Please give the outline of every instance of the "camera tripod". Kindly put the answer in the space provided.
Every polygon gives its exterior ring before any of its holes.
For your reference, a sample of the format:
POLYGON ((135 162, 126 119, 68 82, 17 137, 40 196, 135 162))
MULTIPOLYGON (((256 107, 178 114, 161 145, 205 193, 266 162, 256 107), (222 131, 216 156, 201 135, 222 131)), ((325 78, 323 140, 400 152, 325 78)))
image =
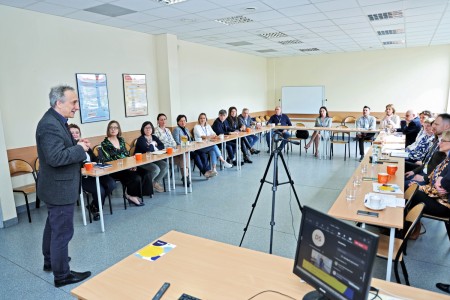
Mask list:
MULTIPOLYGON (((269 253, 272 254, 273 238, 273 232, 275 223, 274 219, 275 215, 275 202, 277 187, 284 184, 290 184, 295 196, 299 208, 302 212, 302 207, 301 205, 295 189, 294 184, 287 166, 282 153, 284 143, 281 143, 281 146, 275 147, 271 154, 266 168, 263 177, 260 181, 261 183, 255 200, 252 205, 252 209, 245 227, 243 235, 239 245, 240 247, 242 244, 244 239, 257 203, 264 183, 272 184, 272 205, 270 227, 271 225, 270 236, 270 248, 269 253), (278 182, 278 158, 280 157, 287 175, 288 177, 288 181, 283 183, 278 182), (274 162, 273 173, 273 181, 271 182, 266 180, 267 175, 272 161, 274 162)), ((288 140, 280 139, 277 133, 274 137, 275 144, 280 140, 288 142, 293 142, 288 140)))

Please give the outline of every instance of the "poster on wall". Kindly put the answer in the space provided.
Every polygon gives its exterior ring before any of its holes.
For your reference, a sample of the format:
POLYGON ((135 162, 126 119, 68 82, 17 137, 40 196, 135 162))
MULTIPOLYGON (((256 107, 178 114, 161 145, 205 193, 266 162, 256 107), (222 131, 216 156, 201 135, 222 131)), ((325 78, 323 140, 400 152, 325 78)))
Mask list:
POLYGON ((88 123, 109 120, 110 118, 109 103, 108 99, 107 82, 106 74, 94 73, 90 74, 78 73, 76 75, 80 109, 81 123, 88 123))
POLYGON ((143 116, 148 115, 148 110, 146 82, 146 75, 138 74, 123 74, 124 97, 125 105, 125 117, 143 116))

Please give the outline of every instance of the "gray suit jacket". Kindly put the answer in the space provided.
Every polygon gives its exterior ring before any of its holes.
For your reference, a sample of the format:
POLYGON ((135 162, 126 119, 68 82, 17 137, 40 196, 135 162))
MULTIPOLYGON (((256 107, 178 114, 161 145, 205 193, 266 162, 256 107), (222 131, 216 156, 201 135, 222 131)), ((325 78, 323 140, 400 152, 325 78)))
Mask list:
POLYGON ((69 131, 57 112, 51 107, 44 115, 38 124, 36 131, 36 142, 40 166, 37 185, 37 196, 47 204, 56 205, 68 205, 76 202, 81 190, 81 180, 80 163, 84 161, 86 157, 85 151, 72 137, 69 131))

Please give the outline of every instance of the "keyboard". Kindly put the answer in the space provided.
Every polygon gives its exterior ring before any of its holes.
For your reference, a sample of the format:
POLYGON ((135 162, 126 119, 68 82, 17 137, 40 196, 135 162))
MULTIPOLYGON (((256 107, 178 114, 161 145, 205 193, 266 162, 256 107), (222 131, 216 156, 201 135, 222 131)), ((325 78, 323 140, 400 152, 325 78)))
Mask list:
POLYGON ((180 300, 201 300, 201 299, 184 293, 177 299, 180 300))

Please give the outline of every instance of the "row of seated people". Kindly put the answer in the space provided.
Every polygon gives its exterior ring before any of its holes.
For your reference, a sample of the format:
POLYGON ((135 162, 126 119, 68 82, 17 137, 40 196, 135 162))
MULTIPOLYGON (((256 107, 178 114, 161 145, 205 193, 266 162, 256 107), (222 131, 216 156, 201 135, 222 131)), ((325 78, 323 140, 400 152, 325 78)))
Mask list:
MULTIPOLYGON (((450 171, 448 166, 450 150, 450 115, 445 113, 437 116, 436 119, 425 117, 419 133, 414 141, 405 148, 408 153, 408 157, 405 161, 405 188, 414 183, 419 185, 418 189, 411 200, 411 208, 421 202, 425 203, 424 214, 445 218, 450 218, 450 204, 448 198, 450 191, 450 171)), ((410 238, 415 240, 419 237, 421 230, 420 222, 413 232, 410 238)))
MULTIPOLYGON (((120 181, 124 188, 124 195, 130 204, 138 206, 144 206, 141 196, 152 195, 154 190, 158 192, 165 192, 162 185, 163 179, 167 176, 169 167, 166 161, 160 160, 135 168, 125 170, 108 175, 100 177, 101 202, 104 204, 106 196, 111 194, 116 186, 116 180, 120 181)), ((152 152, 169 147, 175 147, 181 144, 181 137, 185 136, 188 141, 194 141, 192 135, 186 127, 187 118, 184 114, 177 117, 177 124, 172 133, 166 126, 167 116, 161 113, 157 117, 158 125, 156 129, 151 122, 147 121, 142 124, 139 137, 135 142, 135 153, 142 153, 152 152)), ((216 144, 193 152, 192 156, 195 164, 203 175, 208 179, 217 175, 216 165, 219 159, 225 168, 231 168, 235 159, 236 144, 230 147, 227 142, 227 147, 230 162, 226 162, 216 144), (208 162, 211 158, 211 166, 208 162)), ((107 135, 101 144, 101 150, 105 162, 126 158, 130 156, 129 148, 123 138, 119 122, 112 120, 107 127, 107 135)), ((215 132, 207 122, 206 114, 199 114, 198 123, 194 129, 194 138, 209 139, 217 138, 217 134, 233 134, 237 131, 228 126, 228 118, 225 123, 226 132, 219 131, 215 132)), ((96 189, 95 178, 91 177, 84 177, 82 181, 83 189, 92 194, 94 199, 88 206, 90 212, 96 221, 100 219, 96 189)), ((237 111, 234 107, 229 119, 239 124, 237 130, 245 130, 246 124, 251 127, 251 119, 248 113, 248 109, 244 109, 237 122, 235 116, 237 111)), ((243 146, 245 142, 249 147, 242 151, 254 154, 260 152, 252 147, 259 138, 253 135, 243 139, 243 146)), ((174 162, 180 169, 184 185, 184 173, 189 174, 188 169, 183 167, 182 156, 174 156, 174 162)), ((81 130, 76 124, 70 124, 69 128, 75 140, 79 140, 81 136, 81 130)), ((87 154, 86 161, 98 162, 91 148, 87 154)), ((190 186, 190 179, 187 175, 187 185, 190 186)), ((251 162, 247 155, 244 161, 251 162)), ((215 121, 220 121, 220 117, 215 121)))

